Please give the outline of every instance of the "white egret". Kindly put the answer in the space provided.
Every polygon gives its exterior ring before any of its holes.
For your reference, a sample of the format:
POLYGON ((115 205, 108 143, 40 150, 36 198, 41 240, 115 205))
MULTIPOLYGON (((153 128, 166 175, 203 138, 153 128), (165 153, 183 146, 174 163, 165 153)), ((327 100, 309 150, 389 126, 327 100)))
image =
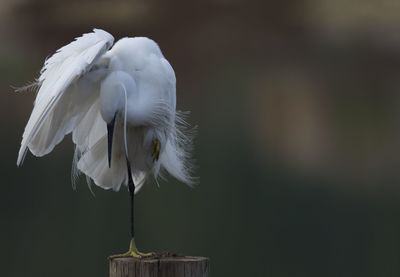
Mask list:
POLYGON ((72 133, 72 139, 75 146, 75 153, 73 163, 73 173, 83 173, 99 187, 118 191, 123 184, 129 187, 131 207, 131 241, 129 251, 122 256, 141 257, 145 255, 137 250, 134 239, 134 195, 142 186, 148 176, 158 177, 163 169, 182 182, 190 185, 193 180, 190 176, 189 156, 187 150, 192 140, 181 131, 185 123, 176 108, 176 80, 174 70, 164 57, 159 47, 153 40, 144 37, 122 38, 112 47, 114 40, 112 35, 100 29, 94 29, 91 33, 85 34, 60 49, 45 62, 37 82, 39 88, 34 107, 24 132, 16 165, 21 165, 28 149, 34 155, 39 157, 48 154, 67 134, 72 133))

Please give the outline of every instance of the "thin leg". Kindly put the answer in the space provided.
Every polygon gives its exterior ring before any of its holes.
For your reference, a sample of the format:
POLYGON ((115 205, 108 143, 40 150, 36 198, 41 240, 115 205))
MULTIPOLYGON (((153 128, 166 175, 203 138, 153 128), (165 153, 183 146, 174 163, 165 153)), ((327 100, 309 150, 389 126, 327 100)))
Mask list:
POLYGON ((132 177, 131 167, 130 163, 128 159, 126 159, 127 163, 128 177, 128 187, 130 196, 131 210, 131 215, 130 219, 131 223, 131 239, 129 248, 128 252, 124 253, 125 254, 114 255, 109 258, 113 259, 111 258, 126 257, 133 257, 137 258, 148 257, 154 255, 154 253, 143 253, 138 250, 135 243, 134 236, 135 235, 134 228, 134 196, 135 186, 132 177))
POLYGON ((135 236, 134 229, 134 196, 135 186, 132 177, 131 167, 130 163, 128 159, 126 159, 127 163, 128 177, 128 187, 130 196, 131 212, 131 219, 130 217, 131 225, 131 239, 134 239, 134 234, 135 236))

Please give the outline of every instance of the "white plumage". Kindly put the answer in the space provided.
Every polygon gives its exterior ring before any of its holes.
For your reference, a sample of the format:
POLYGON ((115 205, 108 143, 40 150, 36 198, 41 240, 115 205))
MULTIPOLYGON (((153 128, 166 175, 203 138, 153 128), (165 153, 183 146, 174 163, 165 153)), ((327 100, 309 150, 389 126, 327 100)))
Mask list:
POLYGON ((150 173, 158 177, 163 168, 177 179, 188 184, 193 183, 189 171, 187 148, 192 141, 179 129, 186 124, 176 111, 176 81, 173 69, 153 40, 144 37, 124 38, 113 44, 113 36, 102 30, 96 29, 91 33, 86 34, 60 49, 45 62, 38 81, 39 89, 33 110, 24 132, 18 157, 17 164, 21 165, 28 149, 36 156, 47 155, 68 134, 72 132, 72 138, 76 148, 74 159, 75 172, 81 172, 93 180, 95 184, 105 189, 119 190, 121 185, 127 185, 128 181, 126 158, 130 162, 136 193, 140 188, 150 173), (112 144, 111 167, 108 162, 108 140, 107 125, 115 122, 112 144), (154 140, 158 143, 156 148, 158 152, 154 154, 154 140))

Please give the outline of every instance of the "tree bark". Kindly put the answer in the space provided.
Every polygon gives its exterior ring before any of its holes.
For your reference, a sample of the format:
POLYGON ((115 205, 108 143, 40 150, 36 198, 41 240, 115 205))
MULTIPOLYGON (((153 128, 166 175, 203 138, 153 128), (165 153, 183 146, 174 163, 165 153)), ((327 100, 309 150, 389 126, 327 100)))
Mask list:
POLYGON ((110 259, 109 266, 109 277, 208 277, 209 271, 209 259, 204 257, 195 257, 187 256, 185 257, 162 257, 138 259, 134 258, 118 258, 110 259))

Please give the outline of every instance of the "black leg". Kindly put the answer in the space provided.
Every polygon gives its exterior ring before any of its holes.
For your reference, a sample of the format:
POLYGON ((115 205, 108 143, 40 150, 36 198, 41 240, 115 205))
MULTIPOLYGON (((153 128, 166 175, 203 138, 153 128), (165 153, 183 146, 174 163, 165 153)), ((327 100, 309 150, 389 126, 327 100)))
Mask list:
POLYGON ((131 166, 128 158, 126 158, 128 175, 128 186, 130 195, 131 209, 131 239, 129 248, 128 252, 123 254, 118 255, 114 255, 110 258, 127 257, 133 257, 138 258, 149 257, 155 254, 153 253, 143 253, 139 251, 137 249, 134 237, 135 233, 134 232, 134 195, 135 187, 132 176, 131 166))
POLYGON ((131 211, 131 219, 130 217, 131 223, 131 234, 132 240, 134 237, 134 196, 135 186, 132 177, 131 167, 130 163, 128 159, 126 159, 127 163, 128 175, 128 187, 130 195, 131 211))

